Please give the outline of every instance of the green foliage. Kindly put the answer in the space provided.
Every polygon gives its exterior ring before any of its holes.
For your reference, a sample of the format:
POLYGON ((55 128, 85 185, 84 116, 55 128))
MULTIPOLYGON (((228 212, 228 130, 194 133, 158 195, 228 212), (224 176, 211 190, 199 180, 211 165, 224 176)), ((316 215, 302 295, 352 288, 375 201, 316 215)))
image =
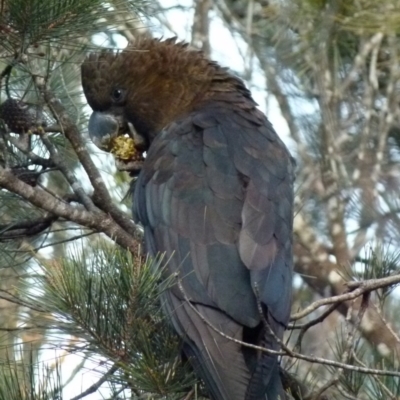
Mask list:
POLYGON ((89 252, 86 247, 75 248, 67 259, 42 264, 44 278, 38 278, 37 286, 43 281, 44 296, 30 295, 27 300, 36 307, 55 316, 50 325, 61 333, 70 334, 81 338, 84 344, 80 343, 77 348, 85 347, 86 356, 102 355, 119 368, 113 379, 123 383, 136 392, 151 393, 155 396, 168 396, 172 398, 180 394, 194 383, 194 379, 187 366, 180 361, 181 343, 173 332, 168 322, 163 315, 160 300, 160 292, 171 284, 170 280, 164 280, 163 273, 164 258, 142 260, 139 256, 135 257, 130 253, 117 247, 107 248, 109 243, 103 243, 89 252))
MULTIPOLYGON (((333 255, 327 204, 331 198, 346 204, 345 217, 360 221, 359 230, 367 228, 377 215, 364 212, 364 199, 355 182, 348 182, 357 164, 361 139, 365 132, 369 135, 366 147, 374 151, 382 133, 379 128, 380 106, 386 97, 386 90, 395 80, 391 80, 390 63, 392 71, 398 71, 396 43, 400 27, 400 2, 396 0, 310 0, 250 2, 229 1, 213 3, 232 3, 232 14, 239 10, 246 31, 243 37, 251 36, 251 44, 262 65, 275 69, 273 76, 283 91, 275 93, 269 76, 267 84, 277 99, 287 99, 299 129, 297 141, 312 162, 299 158, 298 194, 302 212, 307 214, 321 244, 333 255), (334 116, 340 121, 331 139, 338 147, 334 155, 345 160, 339 166, 338 187, 328 192, 324 186, 322 166, 327 153, 324 126, 334 116), (376 32, 387 34, 377 48, 374 65, 370 53, 359 67, 346 91, 338 98, 330 97, 337 102, 330 109, 322 99, 325 93, 335 93, 348 75, 360 51, 376 32), (378 77, 378 88, 369 110, 364 91, 375 69, 378 77), (255 2, 263 9, 255 9, 252 29, 247 30, 249 19, 248 11, 255 2), (366 128, 364 116, 371 113, 371 126, 366 128)), ((181 345, 162 313, 160 293, 171 281, 164 281, 162 267, 166 260, 143 260, 105 241, 85 240, 81 247, 76 246, 65 256, 64 248, 53 249, 53 261, 41 263, 41 276, 26 279, 30 257, 36 257, 33 247, 48 244, 49 227, 41 236, 11 238, 0 243, 0 290, 7 290, 18 301, 11 310, 24 319, 25 327, 32 324, 43 328, 49 343, 69 351, 83 353, 83 359, 109 366, 112 372, 105 377, 116 399, 124 387, 135 398, 184 398, 196 382, 189 366, 180 360, 181 345), (36 310, 23 316, 18 302, 36 310), (5 272, 15 272, 12 281, 5 272), (25 281, 22 291, 19 283, 25 281)), ((34 82, 38 77, 46 82, 82 132, 86 130, 80 84, 80 64, 87 51, 97 47, 92 44, 93 34, 104 33, 111 45, 115 35, 146 5, 146 1, 52 0, 2 0, 0 4, 0 73, 11 67, 11 73, 2 77, 0 92, 1 102, 9 95, 28 104, 45 116, 49 126, 58 123, 34 82)), ((0 399, 23 400, 62 399, 60 373, 40 367, 35 356, 22 362, 16 357, 4 362, 0 356, 0 399)), ((393 246, 384 238, 385 247, 376 247, 355 265, 350 261, 340 273, 346 279, 378 279, 398 272, 398 253, 395 249, 399 230, 392 228, 393 246)), ((369 376, 356 372, 342 371, 337 384, 349 395, 366 400, 400 397, 398 378, 369 376)), ((0 235, 18 224, 45 214, 14 194, 2 190, 0 194, 0 235)), ((357 334, 347 363, 377 368, 398 368, 396 357, 383 357, 366 338, 357 334)), ((3 140, 4 125, 0 120, 0 164, 8 167, 25 166, 27 170, 43 172, 40 165, 36 165, 12 143, 3 140)), ((397 332, 399 304, 390 287, 372 293, 371 298, 397 332)), ((62 129, 47 132, 49 140, 81 181, 79 163, 62 129)), ((337 372, 337 368, 313 367, 290 359, 307 385, 314 384, 316 390, 337 372)), ((40 185, 60 198, 72 190, 59 171, 45 172, 40 185)), ((386 218, 395 227, 399 207, 396 181, 390 194, 390 213, 386 218)), ((332 352, 339 361, 348 347, 344 330, 338 330, 332 352)), ((10 351, 22 335, 1 333, 0 351, 10 351)), ((39 137, 30 135, 31 151, 46 159, 48 151, 39 137)), ((316 299, 315 291, 304 287, 296 295, 302 308, 316 299)), ((63 239, 70 240, 74 227, 69 221, 59 220, 56 227, 64 230, 63 239)), ((397 151, 400 142, 397 125, 392 125, 390 135, 397 151)), ((11 330, 20 326, 21 318, 16 318, 4 327, 11 330)), ((394 176, 384 161, 381 169, 388 179, 394 176)), ((316 282, 326 295, 330 294, 328 282, 316 282)), ((126 180, 126 175, 118 174, 113 182, 116 186, 126 180)), ((327 350, 324 342, 315 354, 327 350)), ((398 164, 398 158, 394 157, 388 161, 398 164)), ((380 198, 389 197, 387 190, 380 198)), ((368 204, 368 212, 376 205, 368 204)))
POLYGON ((31 363, 26 364, 16 361, 12 362, 8 360, 4 362, 0 363, 0 400, 62 400, 62 383, 60 366, 57 360, 53 369, 39 364, 34 364, 31 359, 31 363))
MULTIPOLYGON (((399 272, 400 253, 397 249, 393 250, 390 246, 384 246, 379 244, 374 248, 370 247, 365 250, 366 254, 365 258, 361 259, 363 267, 363 271, 360 277, 361 280, 385 278, 395 274, 399 272)), ((391 286, 383 288, 375 292, 378 299, 381 305, 385 302, 389 295, 396 289, 397 285, 391 285, 391 286)))
MULTIPOLYGON (((0 21, 6 26, 9 33, 6 37, 11 45, 19 43, 25 48, 32 45, 36 46, 49 40, 52 42, 61 41, 70 45, 73 38, 82 38, 95 33, 110 26, 104 16, 106 13, 113 14, 116 9, 110 4, 100 0, 5 0, 0 21)), ((133 11, 139 12, 146 2, 140 1, 129 2, 133 11)), ((127 3, 119 1, 122 5, 127 3)))
MULTIPOLYGON (((347 340, 347 332, 342 328, 337 331, 335 337, 336 340, 333 348, 333 352, 337 360, 340 360, 346 352, 348 355, 347 363, 353 365, 360 365, 360 363, 365 362, 369 354, 367 346, 360 336, 358 334, 349 344, 347 340)), ((362 393, 368 380, 368 376, 355 371, 343 371, 339 377, 339 382, 349 394, 355 397, 362 393)), ((330 368, 331 375, 335 374, 336 370, 334 368, 330 368)), ((350 325, 347 329, 353 329, 350 325)))

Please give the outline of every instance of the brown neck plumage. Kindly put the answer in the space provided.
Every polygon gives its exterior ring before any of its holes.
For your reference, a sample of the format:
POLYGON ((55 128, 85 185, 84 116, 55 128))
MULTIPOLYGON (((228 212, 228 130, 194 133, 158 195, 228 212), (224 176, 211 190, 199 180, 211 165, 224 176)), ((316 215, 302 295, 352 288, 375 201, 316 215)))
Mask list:
POLYGON ((148 130, 152 135, 156 134, 163 128, 180 116, 190 112, 205 102, 220 101, 228 101, 230 93, 235 93, 236 99, 238 96, 254 105, 250 93, 246 88, 241 80, 231 74, 224 68, 206 58, 202 52, 190 50, 186 44, 178 43, 173 39, 163 41, 142 37, 130 45, 123 53, 125 59, 124 64, 127 70, 131 72, 129 79, 129 85, 134 89, 130 95, 128 108, 135 114, 135 119, 145 122, 148 130))

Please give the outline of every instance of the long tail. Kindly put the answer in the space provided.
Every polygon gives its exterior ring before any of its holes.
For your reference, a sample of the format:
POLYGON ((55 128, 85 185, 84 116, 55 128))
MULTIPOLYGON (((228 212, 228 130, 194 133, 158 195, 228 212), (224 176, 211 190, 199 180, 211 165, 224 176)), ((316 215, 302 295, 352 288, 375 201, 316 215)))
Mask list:
MULTIPOLYGON (((258 400, 262 399, 273 400, 283 400, 286 398, 279 373, 279 365, 277 356, 264 352, 260 352, 257 354, 253 351, 253 360, 252 373, 246 393, 245 400, 258 400), (254 357, 256 360, 254 363, 254 357)), ((269 330, 263 327, 261 334, 261 340, 258 341, 257 345, 265 348, 277 351, 281 349, 275 337, 270 332, 269 330)), ((277 337, 282 337, 284 328, 270 317, 270 325, 277 337)))
MULTIPOLYGON (((182 301, 169 292, 166 296, 168 310, 175 328, 180 335, 184 337, 185 342, 184 351, 189 358, 197 373, 204 381, 212 399, 217 400, 285 400, 284 393, 279 375, 279 368, 276 356, 263 353, 257 354, 253 352, 254 359, 249 363, 248 354, 241 345, 217 333, 201 318, 193 310, 188 303, 182 301)), ((230 337, 242 341, 243 339, 243 327, 224 313, 216 309, 197 304, 195 306, 199 313, 211 324, 221 332, 230 337)), ((264 343, 260 344, 277 349, 277 343, 271 335, 265 335, 264 343)))
MULTIPOLYGON (((250 378, 250 373, 241 350, 241 345, 218 334, 195 313, 186 302, 182 301, 169 292, 167 298, 168 308, 173 307, 172 321, 177 332, 184 337, 185 343, 184 350, 196 372, 204 381, 212 399, 217 400, 245 400, 245 395, 250 378)), ((220 311, 206 306, 195 305, 196 309, 216 328, 230 337, 241 340, 243 327, 220 311)))

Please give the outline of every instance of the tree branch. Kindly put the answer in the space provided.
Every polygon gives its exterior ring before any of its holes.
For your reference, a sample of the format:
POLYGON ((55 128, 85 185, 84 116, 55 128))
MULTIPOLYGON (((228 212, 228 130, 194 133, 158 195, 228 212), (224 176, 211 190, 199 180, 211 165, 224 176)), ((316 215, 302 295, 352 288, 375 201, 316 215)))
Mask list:
POLYGON ((99 232, 103 232, 110 238, 114 240, 121 246, 130 250, 135 254, 137 253, 137 244, 136 240, 141 237, 141 232, 135 225, 135 236, 130 235, 119 226, 110 216, 101 211, 91 212, 71 206, 54 198, 43 190, 36 187, 34 188, 20 180, 16 179, 15 175, 10 171, 0 166, 0 186, 20 196, 39 208, 47 211, 57 216, 87 227, 99 232))
POLYGON ((139 240, 141 236, 135 224, 121 211, 115 206, 111 198, 104 182, 97 168, 92 160, 80 133, 76 126, 71 120, 66 110, 60 101, 51 91, 47 89, 44 82, 40 79, 36 79, 36 84, 51 111, 63 130, 64 134, 71 144, 89 178, 94 189, 93 201, 97 204, 101 204, 103 210, 111 215, 114 220, 129 234, 139 240))
POLYGON ((185 292, 178 274, 176 272, 175 276, 179 289, 188 305, 204 323, 205 323, 214 331, 223 337, 242 346, 274 355, 287 356, 306 361, 310 363, 314 363, 331 366, 344 369, 349 371, 353 371, 368 374, 386 376, 393 376, 400 377, 400 372, 398 371, 384 370, 361 367, 319 357, 307 356, 291 350, 281 342, 279 343, 282 345, 283 351, 276 351, 263 347, 250 344, 234 338, 222 332, 207 320, 195 307, 187 296, 185 292))
POLYGON ((300 312, 296 313, 291 316, 291 320, 297 320, 303 318, 308 315, 322 306, 330 304, 339 304, 346 301, 352 300, 358 297, 375 290, 386 287, 395 285, 400 284, 400 273, 392 276, 378 279, 373 279, 357 282, 349 282, 346 284, 351 292, 339 295, 321 299, 316 301, 300 312))

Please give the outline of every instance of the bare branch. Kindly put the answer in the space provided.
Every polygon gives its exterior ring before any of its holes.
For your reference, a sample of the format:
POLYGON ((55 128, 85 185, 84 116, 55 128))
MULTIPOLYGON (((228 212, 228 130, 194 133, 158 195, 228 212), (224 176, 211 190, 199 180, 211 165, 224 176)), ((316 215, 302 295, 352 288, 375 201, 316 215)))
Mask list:
POLYGON ((209 56, 211 51, 209 39, 209 19, 208 15, 211 7, 211 3, 210 0, 197 0, 196 3, 194 15, 194 19, 192 27, 192 36, 191 45, 203 51, 207 55, 209 56))
POLYGON ((364 65, 366 59, 370 53, 375 47, 379 45, 382 40, 384 36, 382 32, 378 32, 371 37, 371 39, 365 42, 360 52, 356 56, 352 67, 346 78, 343 82, 337 89, 336 96, 340 97, 344 96, 348 89, 350 85, 354 83, 359 77, 360 70, 364 65))
POLYGON ((109 380, 110 376, 112 376, 118 369, 117 365, 113 365, 101 378, 87 389, 77 396, 76 396, 70 399, 73 400, 79 400, 91 394, 96 392, 101 386, 101 385, 109 380))
POLYGON ((141 233, 139 229, 135 227, 136 231, 133 237, 125 232, 110 216, 102 212, 89 212, 69 205, 58 200, 38 187, 34 188, 20 180, 16 179, 15 175, 9 170, 5 169, 0 166, 0 186, 12 192, 17 194, 39 208, 47 211, 59 217, 64 218, 97 231, 102 232, 114 240, 123 247, 129 249, 135 254, 137 250, 137 245, 134 239, 141 238, 141 233))
POLYGON ((34 219, 26 220, 4 225, 0 225, 0 241, 14 239, 18 237, 22 237, 33 236, 49 228, 49 227, 59 218, 53 215, 47 215, 34 219))
POLYGON ((316 301, 309 306, 305 309, 300 312, 296 313, 291 316, 291 320, 297 320, 303 318, 308 315, 322 306, 330 304, 339 304, 343 302, 355 299, 360 296, 375 290, 386 287, 395 285, 400 284, 400 274, 378 279, 373 279, 357 282, 348 282, 347 285, 349 288, 350 292, 343 294, 322 299, 316 301))
POLYGON ((184 297, 184 299, 192 310, 196 313, 203 322, 207 324, 210 328, 223 337, 245 347, 275 355, 287 356, 309 362, 341 368, 349 371, 353 371, 368 374, 384 376, 393 376, 400 377, 400 372, 396 371, 375 369, 355 366, 332 360, 325 359, 320 357, 307 356, 291 350, 281 342, 284 351, 277 351, 266 348, 241 341, 223 333, 209 322, 195 307, 187 296, 185 292, 178 274, 176 272, 175 276, 180 291, 184 297))
POLYGON ((121 211, 114 205, 99 171, 92 160, 80 133, 76 126, 71 120, 67 112, 62 104, 51 91, 47 89, 41 79, 36 79, 36 84, 52 112, 63 130, 65 135, 70 142, 75 151, 93 186, 94 190, 93 200, 97 205, 101 204, 102 209, 111 215, 117 223, 131 235, 138 238, 138 232, 137 228, 130 218, 127 218, 126 214, 121 211))

